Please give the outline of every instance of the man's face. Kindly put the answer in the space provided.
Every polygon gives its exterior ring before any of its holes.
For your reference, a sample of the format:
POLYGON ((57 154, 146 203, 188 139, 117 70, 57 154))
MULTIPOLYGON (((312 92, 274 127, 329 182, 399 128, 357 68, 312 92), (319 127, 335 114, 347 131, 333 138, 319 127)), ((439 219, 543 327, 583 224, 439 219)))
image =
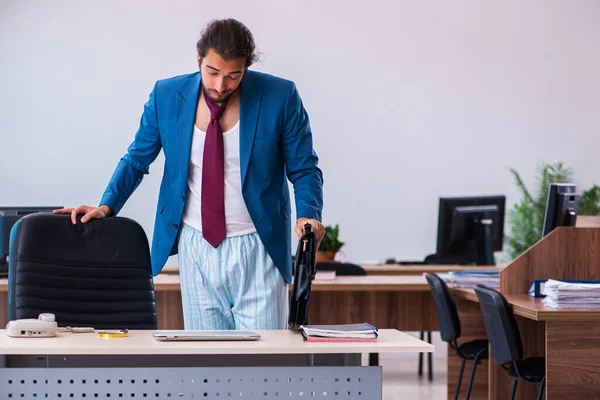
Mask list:
POLYGON ((198 60, 202 77, 202 84, 206 93, 213 103, 221 103, 227 100, 238 88, 245 72, 246 58, 240 58, 225 60, 214 49, 209 49, 203 58, 198 54, 198 60))

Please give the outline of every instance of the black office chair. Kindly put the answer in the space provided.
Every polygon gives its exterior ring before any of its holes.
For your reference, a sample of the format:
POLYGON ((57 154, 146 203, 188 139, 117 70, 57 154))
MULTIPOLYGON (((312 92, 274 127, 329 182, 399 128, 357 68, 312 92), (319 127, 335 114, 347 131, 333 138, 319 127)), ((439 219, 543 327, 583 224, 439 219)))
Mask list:
POLYGON ((117 217, 91 220, 83 225, 79 220, 73 225, 69 215, 55 215, 48 213, 39 213, 29 215, 19 220, 12 229, 9 253, 9 319, 37 318, 40 313, 54 313, 59 326, 87 326, 99 329, 157 329, 157 323, 150 256, 147 238, 141 226, 133 220, 117 217))
POLYGON ((321 261, 317 263, 317 271, 321 270, 324 271, 335 271, 336 276, 362 276, 367 275, 365 270, 360 266, 355 264, 338 262, 327 262, 321 261))
POLYGON ((445 282, 438 275, 426 273, 425 276, 430 287, 433 297, 439 323, 440 332, 442 340, 448 343, 462 361, 455 393, 454 400, 458 399, 463 374, 466 361, 473 361, 470 379, 465 399, 469 399, 473 383, 477 365, 482 360, 488 359, 488 340, 482 339, 470 341, 459 345, 458 340, 461 334, 461 326, 455 302, 454 301, 445 282))
POLYGON ((535 357, 523 359, 523 347, 518 327, 511 306, 503 295, 499 292, 490 288, 480 286, 475 288, 484 320, 486 330, 489 338, 493 356, 493 361, 507 371, 513 382, 510 400, 515 398, 518 380, 539 383, 538 400, 542 399, 545 383, 545 357, 535 357))

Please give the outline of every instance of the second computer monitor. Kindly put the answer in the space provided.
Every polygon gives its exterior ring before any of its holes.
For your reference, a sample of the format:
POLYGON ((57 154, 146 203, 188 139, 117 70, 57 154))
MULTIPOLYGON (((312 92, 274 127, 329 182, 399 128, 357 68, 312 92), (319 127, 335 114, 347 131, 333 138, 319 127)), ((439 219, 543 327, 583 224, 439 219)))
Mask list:
POLYGON ((564 226, 575 226, 577 215, 580 195, 576 193, 576 185, 568 183, 554 183, 549 185, 548 195, 542 233, 542 237, 544 237, 557 227, 564 226))
POLYGON ((502 251, 504 236, 505 196, 484 196, 478 197, 440 198, 438 224, 437 250, 436 257, 448 263, 468 265, 494 265, 493 251, 502 251))

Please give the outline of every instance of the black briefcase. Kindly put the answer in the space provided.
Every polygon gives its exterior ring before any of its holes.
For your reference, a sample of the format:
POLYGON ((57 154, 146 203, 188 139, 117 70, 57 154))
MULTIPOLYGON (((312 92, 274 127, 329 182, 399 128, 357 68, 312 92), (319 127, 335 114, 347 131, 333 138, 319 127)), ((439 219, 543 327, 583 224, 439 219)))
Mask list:
POLYGON ((291 330, 298 331, 301 325, 306 325, 308 322, 308 312, 311 288, 311 284, 316 275, 316 256, 317 246, 316 235, 312 230, 310 224, 305 224, 304 229, 304 233, 299 241, 295 257, 294 268, 294 278, 290 306, 288 326, 291 330))

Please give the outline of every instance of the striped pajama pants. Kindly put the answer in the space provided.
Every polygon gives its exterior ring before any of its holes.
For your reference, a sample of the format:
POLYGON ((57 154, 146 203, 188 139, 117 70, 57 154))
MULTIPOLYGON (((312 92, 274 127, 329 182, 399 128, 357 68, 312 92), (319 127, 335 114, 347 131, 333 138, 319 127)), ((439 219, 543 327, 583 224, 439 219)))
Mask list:
POLYGON ((225 238, 217 250, 204 240, 201 232, 183 223, 178 246, 183 313, 185 330, 256 330, 287 329, 288 309, 288 289, 287 284, 267 253, 257 233, 225 238))

